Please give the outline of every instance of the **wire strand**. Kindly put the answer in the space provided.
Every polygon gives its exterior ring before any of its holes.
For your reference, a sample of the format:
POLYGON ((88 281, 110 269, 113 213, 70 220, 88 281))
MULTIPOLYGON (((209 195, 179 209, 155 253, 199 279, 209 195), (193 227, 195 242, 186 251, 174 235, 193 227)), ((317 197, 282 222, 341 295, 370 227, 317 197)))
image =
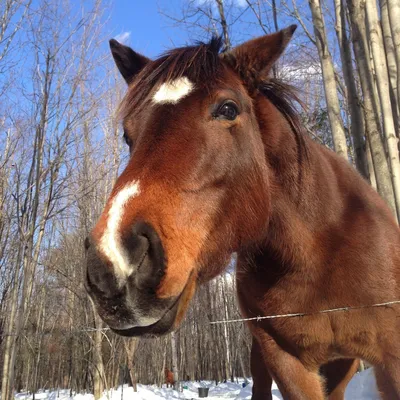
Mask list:
POLYGON ((386 307, 391 305, 400 304, 400 300, 395 300, 397 301, 393 301, 368 305, 350 307, 344 307, 322 310, 310 313, 293 313, 283 314, 264 316, 260 316, 248 318, 228 320, 224 320, 214 321, 210 322, 211 325, 218 324, 223 324, 239 322, 254 321, 254 320, 258 321, 268 319, 288 318, 299 317, 311 316, 321 314, 325 314, 329 313, 356 310, 368 308, 381 307, 386 307))
MULTIPOLYGON (((259 316, 247 318, 213 321, 209 322, 210 325, 234 323, 252 321, 257 321, 282 318, 304 317, 337 312, 343 312, 362 309, 370 308, 387 307, 393 305, 400 304, 400 300, 386 302, 373 304, 372 305, 352 306, 328 309, 307 313, 294 313, 280 314, 265 316, 259 316)), ((54 335, 61 332, 70 334, 71 335, 81 333, 87 333, 101 331, 103 332, 111 330, 108 327, 99 329, 87 327, 82 329, 74 330, 53 330, 38 332, 38 335, 54 335)), ((12 336, 23 336, 24 330, 18 335, 15 333, 0 333, 0 337, 12 336)))

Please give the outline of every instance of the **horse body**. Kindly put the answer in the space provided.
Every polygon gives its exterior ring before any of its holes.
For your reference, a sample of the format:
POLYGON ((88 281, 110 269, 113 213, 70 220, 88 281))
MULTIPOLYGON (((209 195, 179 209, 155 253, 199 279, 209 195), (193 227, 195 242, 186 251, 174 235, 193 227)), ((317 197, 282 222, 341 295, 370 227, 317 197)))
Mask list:
POLYGON ((357 369, 359 357, 376 366, 378 384, 385 399, 400 398, 399 306, 359 308, 347 312, 317 313, 325 309, 366 306, 400 299, 400 241, 399 228, 385 203, 345 160, 303 135, 300 121, 290 101, 291 91, 284 85, 267 77, 271 67, 283 51, 295 29, 291 28, 247 42, 228 53, 220 54, 218 41, 174 50, 154 62, 113 41, 111 45, 114 58, 129 87, 123 106, 124 131, 132 155, 126 168, 118 179, 105 209, 87 242, 87 288, 101 316, 116 333, 127 336, 164 334, 178 326, 198 285, 222 273, 232 252, 237 252, 237 291, 243 317, 252 317, 291 313, 308 313, 304 317, 267 319, 248 322, 253 338, 251 367, 254 380, 253 400, 271 399, 271 381, 275 379, 285 399, 343 399, 345 387, 357 369))
MULTIPOLYGON (((320 378, 317 374, 321 365, 340 358, 361 358, 375 365, 387 365, 393 357, 393 339, 400 332, 399 307, 369 308, 345 312, 318 314, 317 311, 346 306, 370 305, 394 300, 400 297, 398 278, 400 274, 400 243, 397 224, 384 202, 346 162, 331 152, 307 139, 307 161, 299 164, 294 137, 286 131, 281 134, 287 141, 278 140, 275 149, 268 145, 268 155, 282 162, 271 166, 272 192, 267 244, 257 252, 238 254, 237 285, 242 314, 248 317, 308 312, 317 314, 298 318, 283 318, 257 321, 249 324, 254 337, 260 342, 263 355, 281 390, 285 395, 285 385, 291 387, 287 393, 287 398, 303 398, 292 391, 302 388, 306 398, 314 398, 312 394, 320 378), (292 372, 288 371, 286 357, 301 361, 292 372), (298 168, 303 168, 301 182, 295 183, 299 173, 298 168), (310 380, 304 379, 305 371, 309 371, 310 380), (313 388, 309 393, 303 385, 313 388)), ((260 106, 270 121, 273 111, 262 97, 260 106)), ((389 392, 388 398, 393 398, 394 392, 389 392)))

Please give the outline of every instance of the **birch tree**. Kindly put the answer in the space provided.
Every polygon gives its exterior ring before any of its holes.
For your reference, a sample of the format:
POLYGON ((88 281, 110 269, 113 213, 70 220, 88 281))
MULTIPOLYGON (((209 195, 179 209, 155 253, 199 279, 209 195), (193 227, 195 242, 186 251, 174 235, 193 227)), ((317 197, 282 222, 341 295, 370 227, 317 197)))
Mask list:
POLYGON ((336 34, 338 39, 343 75, 347 90, 347 98, 349 105, 351 123, 350 125, 351 135, 353 139, 356 165, 358 170, 365 179, 369 180, 369 174, 366 152, 366 148, 364 134, 364 123, 360 100, 357 89, 353 68, 352 55, 350 42, 347 35, 346 24, 347 20, 346 15, 346 8, 343 0, 335 0, 335 26, 336 34))
POLYGON ((400 2, 397 0, 387 0, 388 11, 391 30, 394 45, 394 49, 398 71, 397 76, 397 98, 400 102, 400 76, 399 72, 400 64, 400 2))
POLYGON ((374 96, 374 82, 372 70, 369 62, 370 58, 365 23, 365 11, 360 0, 347 0, 352 30, 352 41, 363 97, 363 106, 367 140, 368 140, 371 153, 376 181, 377 189, 381 196, 386 200, 394 215, 396 215, 396 206, 389 168, 387 161, 379 123, 379 116, 377 100, 374 96))
POLYGON ((324 20, 322 14, 320 0, 309 0, 309 4, 311 12, 314 30, 315 40, 322 68, 322 73, 329 119, 331 127, 335 151, 340 155, 348 159, 348 155, 345 131, 343 127, 343 121, 341 115, 335 77, 335 73, 332 58, 329 50, 324 20))
POLYGON ((382 30, 385 48, 385 52, 387 61, 388 72, 390 81, 390 95, 392 106, 393 114, 393 118, 396 125, 396 132, 399 128, 399 101, 397 89, 397 69, 396 58, 393 40, 389 18, 389 14, 387 0, 380 0, 380 9, 382 30))
POLYGON ((386 58, 384 52, 381 29, 378 18, 377 6, 375 1, 365 1, 368 26, 369 40, 370 40, 378 90, 380 102, 380 106, 382 113, 383 129, 388 151, 390 169, 397 211, 400 217, 400 166, 398 146, 398 140, 396 134, 390 98, 390 88, 386 58))

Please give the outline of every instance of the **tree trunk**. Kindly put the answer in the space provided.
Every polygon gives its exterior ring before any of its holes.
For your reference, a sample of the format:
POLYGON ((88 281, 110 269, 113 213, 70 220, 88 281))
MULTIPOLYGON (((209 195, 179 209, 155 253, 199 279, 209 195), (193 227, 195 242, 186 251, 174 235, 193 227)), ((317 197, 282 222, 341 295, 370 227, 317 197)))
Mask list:
POLYGON ((375 175, 374 168, 371 151, 368 139, 366 142, 366 146, 367 158, 368 166, 370 173, 370 178, 369 176, 371 186, 376 190, 377 190, 377 185, 375 175))
POLYGON ((393 41, 398 73, 397 74, 397 96, 399 102, 400 100, 400 75, 399 71, 400 67, 400 4, 399 0, 387 0, 389 19, 391 28, 391 32, 393 41))
MULTIPOLYGON (((274 27, 275 32, 278 32, 279 30, 278 17, 277 13, 276 0, 272 0, 271 7, 272 5, 272 13, 273 17, 274 27)), ((274 78, 278 78, 277 64, 275 62, 272 68, 272 71, 274 78)))
POLYGON ((95 315, 95 324, 96 330, 94 334, 93 359, 93 366, 94 394, 94 399, 97 400, 102 396, 105 387, 104 382, 104 367, 102 357, 102 341, 103 335, 101 331, 103 327, 103 323, 100 317, 98 316, 96 311, 94 309, 95 315))
POLYGON ((128 368, 134 392, 137 392, 137 382, 135 374, 134 363, 134 359, 135 353, 138 343, 138 339, 136 338, 124 338, 123 342, 127 358, 128 366, 128 368))
POLYGON ((374 64, 377 81, 377 86, 379 95, 382 114, 383 125, 383 129, 389 156, 389 162, 394 192, 398 216, 400 213, 400 164, 397 139, 391 106, 390 95, 390 88, 385 55, 383 49, 382 35, 378 18, 378 13, 375 1, 366 1, 366 12, 369 30, 369 37, 371 45, 374 64))
POLYGON ((231 49, 231 44, 228 30, 228 26, 225 15, 224 8, 223 0, 216 0, 217 5, 220 18, 220 22, 222 27, 224 42, 226 51, 231 49))
POLYGON ((37 346, 36 344, 37 350, 36 359, 34 363, 33 377, 32 390, 33 393, 36 393, 40 387, 39 384, 40 376, 39 371, 41 356, 41 344, 43 336, 42 333, 44 330, 46 319, 46 309, 45 304, 46 290, 44 285, 41 291, 41 297, 40 306, 38 312, 38 320, 36 333, 36 337, 38 341, 37 346))
POLYGON ((365 179, 369 180, 369 176, 364 133, 364 123, 362 110, 360 104, 361 104, 357 90, 352 64, 352 57, 350 44, 347 36, 346 25, 346 14, 344 0, 335 0, 335 5, 336 25, 335 27, 339 45, 343 74, 347 90, 347 97, 349 106, 351 121, 350 126, 352 139, 353 139, 355 154, 355 160, 357 169, 365 179))
POLYGON ((399 135, 399 100, 397 90, 397 68, 395 51, 394 46, 390 24, 387 0, 380 0, 381 18, 381 22, 387 62, 388 71, 390 83, 390 96, 392 105, 393 115, 397 136, 399 135))
MULTIPOLYGON (((231 355, 229 337, 229 333, 227 324, 223 324, 223 335, 225 343, 226 352, 225 363, 225 379, 232 378, 232 359, 231 355)), ((229 318, 228 306, 226 296, 228 292, 226 288, 227 284, 226 279, 226 273, 225 276, 219 278, 222 285, 221 290, 221 294, 223 297, 224 317, 225 320, 228 320, 229 318)))
POLYGON ((10 306, 11 308, 8 320, 8 327, 5 346, 3 363, 1 400, 9 400, 13 399, 12 386, 12 357, 13 349, 15 349, 16 343, 16 339, 15 328, 17 315, 19 286, 20 256, 20 248, 15 265, 15 270, 13 280, 13 285, 10 298, 10 306))
POLYGON ((347 3, 349 10, 352 28, 352 39, 356 62, 363 95, 363 100, 364 118, 367 137, 371 151, 378 193, 384 198, 391 209, 394 215, 396 215, 396 207, 392 183, 390 177, 390 172, 386 158, 384 146, 380 132, 379 119, 374 97, 373 77, 369 62, 369 57, 368 44, 365 27, 365 11, 361 6, 361 0, 348 0, 347 3))
POLYGON ((329 120, 331 128, 335 151, 347 160, 348 160, 347 142, 340 110, 335 77, 334 68, 331 55, 328 48, 328 43, 326 34, 324 21, 321 10, 320 0, 309 0, 309 4, 311 11, 314 28, 315 38, 322 69, 324 87, 329 120))
POLYGON ((176 340, 176 336, 175 332, 171 332, 170 336, 171 338, 172 358, 172 370, 174 377, 174 386, 175 390, 178 390, 179 386, 180 376, 179 378, 178 363, 177 351, 176 340))

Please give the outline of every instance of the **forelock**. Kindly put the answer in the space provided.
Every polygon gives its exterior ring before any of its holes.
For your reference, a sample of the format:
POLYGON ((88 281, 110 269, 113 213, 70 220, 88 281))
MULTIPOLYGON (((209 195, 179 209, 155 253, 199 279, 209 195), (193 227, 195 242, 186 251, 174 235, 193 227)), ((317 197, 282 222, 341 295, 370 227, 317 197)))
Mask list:
POLYGON ((150 101, 155 92, 162 84, 176 81, 181 78, 184 77, 194 84, 196 88, 205 87, 211 87, 218 80, 220 73, 220 67, 222 62, 219 56, 222 46, 222 40, 218 37, 213 37, 209 43, 200 42, 193 46, 188 46, 174 49, 167 52, 157 59, 147 64, 134 80, 129 87, 120 109, 122 118, 124 118, 134 110, 137 111, 150 101))

